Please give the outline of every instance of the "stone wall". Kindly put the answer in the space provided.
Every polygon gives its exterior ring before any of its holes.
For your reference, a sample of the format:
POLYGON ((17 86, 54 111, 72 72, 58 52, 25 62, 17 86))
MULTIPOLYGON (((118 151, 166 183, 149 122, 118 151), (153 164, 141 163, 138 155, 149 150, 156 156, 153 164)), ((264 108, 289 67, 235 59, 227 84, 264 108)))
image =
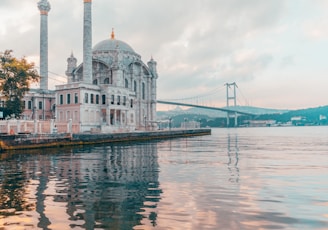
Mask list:
POLYGON ((197 136, 204 135, 211 135, 211 129, 196 129, 192 130, 171 130, 151 132, 132 132, 124 133, 102 134, 33 134, 5 135, 0 135, 0 151, 17 150, 23 150, 41 148, 58 147, 80 145, 89 145, 105 143, 123 142, 142 141, 147 141, 163 139, 183 137, 197 136))

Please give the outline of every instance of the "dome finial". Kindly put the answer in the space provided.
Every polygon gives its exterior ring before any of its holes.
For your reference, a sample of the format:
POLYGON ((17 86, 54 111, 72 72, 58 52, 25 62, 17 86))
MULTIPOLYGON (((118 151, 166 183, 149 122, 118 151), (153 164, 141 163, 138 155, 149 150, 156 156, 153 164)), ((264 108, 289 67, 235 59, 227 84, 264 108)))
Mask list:
POLYGON ((114 27, 113 29, 112 27, 111 39, 115 39, 114 27))

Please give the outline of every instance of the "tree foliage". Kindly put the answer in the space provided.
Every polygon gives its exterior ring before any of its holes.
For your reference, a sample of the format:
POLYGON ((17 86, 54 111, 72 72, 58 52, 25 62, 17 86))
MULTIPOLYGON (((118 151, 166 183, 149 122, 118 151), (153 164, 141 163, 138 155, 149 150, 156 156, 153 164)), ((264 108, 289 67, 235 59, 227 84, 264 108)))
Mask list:
POLYGON ((29 91, 31 83, 39 81, 40 77, 34 67, 34 63, 30 63, 24 58, 18 59, 12 56, 12 50, 7 50, 3 53, 0 53, 0 89, 1 93, 6 99, 5 106, 15 117, 19 117, 23 111, 23 107, 22 100, 25 94, 29 91))

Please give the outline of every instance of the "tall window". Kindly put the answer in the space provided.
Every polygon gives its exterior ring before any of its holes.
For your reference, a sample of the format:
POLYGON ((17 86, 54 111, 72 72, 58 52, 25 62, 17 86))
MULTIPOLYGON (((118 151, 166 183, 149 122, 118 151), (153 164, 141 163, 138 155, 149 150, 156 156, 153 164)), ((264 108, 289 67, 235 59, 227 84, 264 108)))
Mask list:
POLYGON ((85 93, 85 97, 84 100, 85 98, 85 103, 88 103, 88 93, 85 93))
POLYGON ((126 96, 123 96, 123 104, 125 107, 126 103, 126 96))
POLYGON ((60 98, 60 104, 63 104, 63 95, 61 93, 60 98))
POLYGON ((106 103, 106 95, 102 95, 102 104, 105 105, 106 103))
POLYGON ((137 92, 137 84, 135 80, 134 82, 134 87, 133 85, 134 89, 134 92, 137 92))
POLYGON ((28 109, 32 109, 32 101, 28 101, 28 109))
POLYGON ((111 95, 111 104, 114 104, 114 101, 115 95, 111 95))
POLYGON ((26 107, 26 101, 24 100, 23 99, 22 104, 23 109, 27 108, 26 107))
POLYGON ((117 99, 117 105, 120 105, 121 101, 120 103, 120 98, 121 98, 118 94, 117 99))
POLYGON ((96 98, 96 104, 99 104, 99 95, 97 93, 96 98))
POLYGON ((142 83, 142 99, 145 100, 145 83, 142 83))
POLYGON ((130 107, 133 108, 133 99, 130 99, 130 107))
POLYGON ((94 94, 90 94, 90 103, 93 104, 94 102, 94 94))
POLYGON ((69 94, 67 94, 67 104, 70 104, 71 100, 71 95, 69 94))
POLYGON ((42 103, 42 101, 39 101, 39 109, 42 109, 43 108, 42 103))
POLYGON ((125 81, 125 88, 129 88, 128 80, 126 78, 125 81))
POLYGON ((79 103, 78 102, 78 93, 75 93, 74 98, 75 104, 79 103))

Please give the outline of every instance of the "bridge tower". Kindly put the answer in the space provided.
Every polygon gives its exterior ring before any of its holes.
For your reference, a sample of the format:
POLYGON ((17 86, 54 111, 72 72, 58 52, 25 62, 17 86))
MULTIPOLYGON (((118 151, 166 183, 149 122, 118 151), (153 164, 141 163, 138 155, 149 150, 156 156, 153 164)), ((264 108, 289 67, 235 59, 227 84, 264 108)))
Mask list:
MULTIPOLYGON (((236 107, 236 88, 238 87, 236 83, 234 82, 232 83, 227 83, 225 84, 226 88, 226 103, 227 109, 230 109, 230 101, 233 101, 233 106, 236 107)), ((230 117, 234 117, 234 126, 236 127, 238 124, 237 116, 237 112, 227 112, 227 127, 229 127, 230 123, 230 117)))

